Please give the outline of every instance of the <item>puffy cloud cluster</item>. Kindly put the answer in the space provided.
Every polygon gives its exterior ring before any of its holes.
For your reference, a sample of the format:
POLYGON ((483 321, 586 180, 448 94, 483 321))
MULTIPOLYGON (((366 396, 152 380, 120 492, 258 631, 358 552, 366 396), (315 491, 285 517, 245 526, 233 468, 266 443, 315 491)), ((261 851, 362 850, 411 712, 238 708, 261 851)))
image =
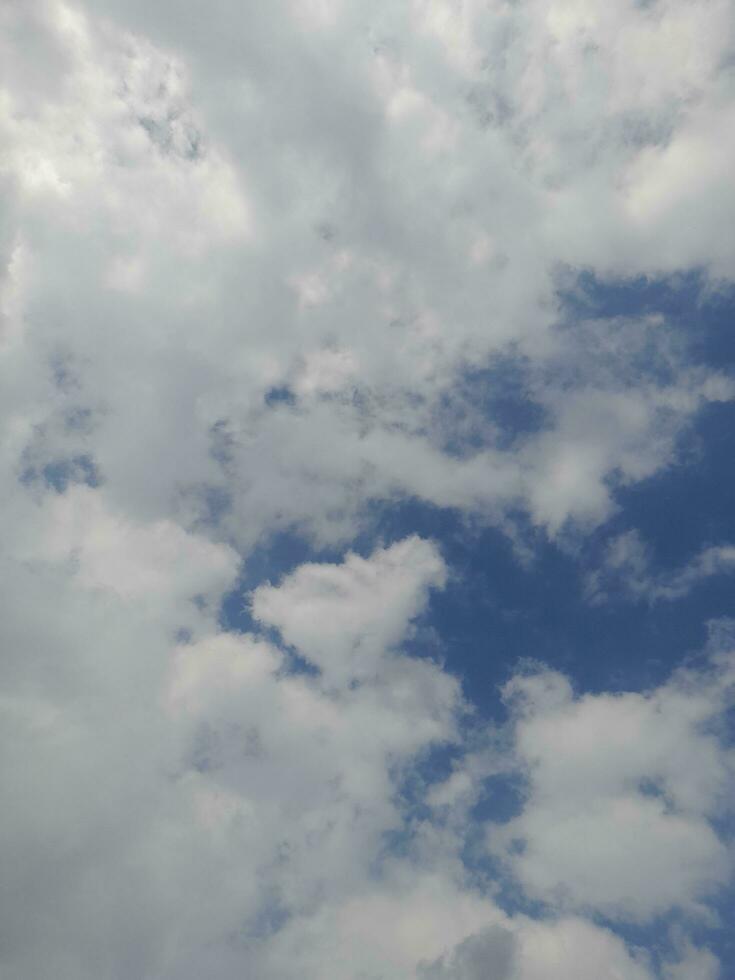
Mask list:
POLYGON ((234 576, 230 550, 154 523, 134 527, 95 507, 87 507, 62 543, 39 522, 39 542, 5 561, 4 634, 10 650, 4 665, 3 728, 4 815, 3 970, 10 977, 176 976, 234 976, 259 958, 272 932, 292 919, 310 919, 320 908, 357 900, 378 871, 386 835, 402 827, 398 788, 402 768, 436 742, 455 739, 461 702, 457 681, 431 663, 402 656, 396 646, 444 569, 434 547, 416 538, 337 567, 302 569, 275 590, 254 605, 291 639, 304 632, 302 656, 321 665, 295 603, 291 617, 280 600, 311 589, 320 598, 325 650, 330 646, 330 624, 342 614, 342 597, 349 592, 358 626, 343 642, 346 660, 362 636, 367 666, 380 655, 380 670, 339 670, 297 671, 283 648, 256 636, 219 632, 215 603, 234 576), (140 588, 130 588, 132 548, 144 563, 140 588), (103 542, 110 568, 99 569, 96 543, 103 542), (384 614, 392 623, 380 638, 384 614))
POLYGON ((699 900, 716 893, 730 878, 733 863, 726 842, 720 839, 712 823, 732 806, 733 759, 721 742, 716 723, 732 704, 735 677, 732 656, 720 658, 706 669, 681 671, 662 687, 648 694, 592 695, 574 698, 568 679, 549 671, 515 678, 505 688, 517 715, 515 742, 519 760, 528 777, 528 794, 521 814, 488 834, 489 847, 504 858, 529 895, 563 908, 600 912, 613 919, 644 921, 678 906, 694 911, 699 900))
MULTIPOLYGON (((404 781, 433 747, 452 745, 461 751, 467 709, 457 681, 433 661, 408 656, 400 647, 447 572, 435 546, 415 537, 337 565, 304 564, 276 585, 260 586, 251 597, 253 616, 273 633, 235 635, 216 626, 217 601, 237 572, 230 549, 156 523, 133 525, 105 509, 96 490, 69 491, 72 505, 48 523, 42 502, 33 503, 39 535, 4 560, 3 628, 10 652, 4 662, 2 847, 7 859, 3 885, 3 967, 8 977, 100 978, 126 975, 231 979, 245 970, 263 978, 463 978, 488 975, 510 980, 596 975, 646 980, 659 976, 648 956, 578 913, 600 912, 613 918, 647 919, 677 904, 696 919, 727 875, 731 857, 712 822, 727 810, 733 763, 714 722, 732 701, 733 659, 723 654, 646 695, 573 697, 568 680, 548 672, 519 675, 505 689, 514 709, 499 763, 529 780, 521 813, 506 824, 488 826, 487 845, 531 898, 541 898, 548 909, 543 919, 508 914, 464 862, 463 841, 473 830, 472 806, 488 770, 470 754, 458 763, 449 793, 428 774, 408 796, 404 781), (142 588, 131 588, 133 552, 143 560, 142 588), (99 542, 104 542, 109 567, 99 567, 99 542)), ((715 977, 712 954, 687 946, 666 976, 715 977)))
POLYGON ((244 548, 272 529, 297 525, 323 542, 349 541, 368 501, 407 494, 501 523, 520 509, 554 534, 568 521, 597 524, 612 512, 615 486, 647 477, 674 459, 677 435, 704 401, 732 398, 732 385, 714 372, 692 368, 660 318, 582 323, 571 329, 558 293, 582 267, 606 275, 662 274, 695 264, 716 278, 731 275, 728 107, 726 57, 732 25, 730 4, 711 1, 703 18, 687 0, 608 11, 606 4, 502 4, 309 5, 278 3, 245 11, 222 1, 209 10, 102 0, 78 5, 38 0, 3 7, 3 95, 0 117, 4 156, 3 412, 7 474, 62 468, 79 481, 82 458, 123 510, 138 518, 213 524, 244 548), (536 422, 504 417, 491 398, 513 372, 516 395, 535 408, 536 422), (700 162, 679 189, 692 140, 700 162), (682 221, 683 197, 696 218, 682 221), (30 45, 38 57, 17 58, 30 45))
MULTIPOLYGON (((690 361, 671 324, 656 316, 579 320, 564 304, 583 268, 604 279, 703 268, 711 287, 733 275, 732 5, 722 0, 666 0, 644 5, 559 0, 372 3, 332 0, 187 4, 133 0, 11 0, 0 7, 0 596, 2 769, 0 972, 9 980, 228 979, 305 980, 568 980, 573 977, 713 980, 718 962, 684 937, 663 964, 598 922, 649 921, 675 908, 692 921, 731 875, 730 847, 717 821, 727 810, 733 763, 717 721, 732 702, 733 662, 724 654, 646 694, 575 696, 567 678, 542 670, 510 681, 511 721, 482 753, 459 677, 416 649, 417 623, 450 574, 436 545, 417 537, 356 549, 370 529, 370 504, 415 497, 509 529, 519 513, 549 535, 600 524, 613 512, 617 487, 649 477, 676 459, 677 439, 704 403, 733 399, 731 380, 690 361), (336 564, 308 562, 248 595, 252 631, 233 633, 219 614, 255 544, 294 527, 319 544, 357 547, 336 564), (466 842, 478 829, 473 807, 489 774, 520 773, 528 789, 518 816, 487 828, 485 853, 542 913, 510 914, 495 887, 468 865, 466 842), (446 783, 431 768, 438 748, 458 757, 446 783)), ((658 589, 674 596, 731 557, 710 552, 658 589)))

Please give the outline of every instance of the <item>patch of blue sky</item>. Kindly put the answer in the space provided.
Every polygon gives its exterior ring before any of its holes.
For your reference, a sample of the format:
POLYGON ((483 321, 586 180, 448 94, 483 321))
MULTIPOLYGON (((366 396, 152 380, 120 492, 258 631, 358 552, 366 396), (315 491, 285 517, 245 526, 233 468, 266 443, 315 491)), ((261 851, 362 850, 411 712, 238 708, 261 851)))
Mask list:
MULTIPOLYGON (((388 545, 412 533, 437 540, 451 573, 446 587, 431 594, 427 611, 418 621, 415 636, 406 643, 407 652, 441 658, 448 669, 462 679, 465 694, 484 718, 499 721, 506 716, 498 691, 520 662, 530 657, 569 674, 579 691, 640 690, 660 684, 676 665, 705 646, 708 621, 731 613, 732 582, 726 577, 712 577, 677 601, 657 604, 610 602, 595 607, 586 600, 583 587, 584 555, 572 554, 540 535, 536 538, 533 562, 520 563, 508 538, 496 528, 469 528, 459 516, 414 500, 379 507, 375 505, 373 531, 354 543, 354 551, 367 555, 378 541, 388 545)), ((225 600, 222 611, 222 625, 245 632, 255 628, 246 599, 247 592, 265 579, 276 582, 305 561, 340 561, 342 554, 332 550, 315 553, 307 540, 295 533, 281 533, 262 545, 249 557, 241 580, 225 600)), ((610 531, 599 532, 599 540, 606 540, 610 531)), ((647 503, 655 511, 655 499, 647 503)))
POLYGON ((616 494, 619 511, 608 524, 593 537, 593 545, 605 536, 630 528, 637 528, 663 567, 675 567, 687 561, 703 546, 735 541, 735 510, 732 505, 735 482, 735 405, 731 403, 711 403, 703 407, 690 429, 682 438, 679 457, 673 466, 640 483, 622 488, 616 494))
MULTIPOLYGON (((507 537, 498 529, 470 526, 451 511, 406 499, 373 504, 367 530, 350 547, 366 555, 380 542, 387 545, 414 532, 437 541, 452 573, 446 589, 433 594, 423 625, 439 636, 441 652, 449 669, 463 678, 467 694, 480 711, 493 718, 499 714, 498 687, 522 658, 533 657, 570 674, 580 690, 641 689, 660 683, 678 663, 704 645, 707 621, 731 614, 731 580, 717 575, 698 584, 678 601, 653 605, 612 602, 594 608, 586 601, 582 585, 583 573, 598 562, 606 542, 615 535, 635 527, 652 549, 662 568, 673 568, 692 557, 703 545, 735 540, 735 511, 731 504, 735 478, 735 405, 717 402, 704 408, 682 441, 679 462, 648 480, 616 490, 617 513, 574 551, 559 546, 541 534, 533 533, 534 557, 530 563, 520 563, 507 537)), ((679 328, 698 334, 691 340, 692 356, 721 368, 735 359, 735 339, 730 331, 735 303, 725 304, 721 294, 711 294, 699 273, 671 280, 601 283, 584 273, 577 291, 564 297, 576 318, 630 316, 658 312, 677 321, 679 328)), ((276 581, 305 561, 339 561, 338 550, 316 551, 297 532, 283 532, 262 543, 247 559, 243 579, 223 604, 223 622, 241 630, 252 626, 243 594, 264 580, 276 581)), ((462 397, 488 416, 501 419, 510 439, 541 424, 542 414, 534 403, 523 398, 524 378, 522 364, 509 362, 466 377, 462 397)))
POLYGON ((265 405, 271 408, 278 405, 285 405, 291 407, 296 404, 296 396, 291 388, 287 386, 278 386, 269 388, 265 393, 264 397, 265 405))
POLYGON ((439 409, 439 421, 446 419, 446 430, 452 433, 442 444, 443 451, 453 456, 467 457, 492 445, 501 450, 514 449, 524 438, 540 431, 549 424, 548 411, 532 394, 533 378, 527 359, 511 352, 493 358, 484 368, 474 368, 465 372, 452 390, 444 394, 439 409))
POLYGON ((21 475, 21 483, 32 484, 40 481, 44 486, 62 494, 71 484, 84 484, 91 487, 100 486, 101 478, 94 460, 87 454, 79 454, 65 459, 57 459, 40 466, 33 465, 26 467, 21 475))
POLYGON ((624 317, 638 317, 658 314, 666 318, 667 322, 683 330, 689 355, 694 362, 706 363, 714 367, 732 367, 735 363, 735 290, 731 284, 710 281, 702 269, 693 269, 676 275, 657 278, 639 277, 624 279, 602 280, 589 270, 578 273, 560 289, 559 297, 565 310, 574 318, 619 316, 624 317))

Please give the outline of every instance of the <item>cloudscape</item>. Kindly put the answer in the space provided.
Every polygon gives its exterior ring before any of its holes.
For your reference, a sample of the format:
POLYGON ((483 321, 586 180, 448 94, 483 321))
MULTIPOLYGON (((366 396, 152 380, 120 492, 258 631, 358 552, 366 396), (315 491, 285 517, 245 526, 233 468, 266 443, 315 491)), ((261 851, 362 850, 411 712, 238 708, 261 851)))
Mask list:
POLYGON ((735 974, 735 9, 728 0, 6 0, 0 3, 0 655, 1 794, 0 973, 4 980, 730 980, 735 974))

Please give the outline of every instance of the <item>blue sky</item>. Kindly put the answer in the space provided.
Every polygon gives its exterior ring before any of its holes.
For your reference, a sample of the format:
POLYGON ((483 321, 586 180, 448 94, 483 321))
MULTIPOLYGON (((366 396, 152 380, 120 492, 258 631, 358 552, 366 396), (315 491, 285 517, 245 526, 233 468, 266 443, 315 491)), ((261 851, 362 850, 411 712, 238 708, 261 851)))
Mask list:
POLYGON ((0 974, 10 980, 725 980, 734 975, 735 510, 735 239, 734 10, 729 0, 584 0, 275 0, 267 4, 126 0, 30 0, 0 8, 0 656, 1 814, 0 974))

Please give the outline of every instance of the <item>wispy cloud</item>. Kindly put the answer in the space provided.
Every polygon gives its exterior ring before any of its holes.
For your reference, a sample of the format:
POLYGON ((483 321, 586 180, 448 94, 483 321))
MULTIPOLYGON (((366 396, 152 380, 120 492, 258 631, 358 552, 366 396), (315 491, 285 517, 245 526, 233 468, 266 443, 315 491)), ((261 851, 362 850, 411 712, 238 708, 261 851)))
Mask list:
POLYGON ((673 601, 684 597, 699 584, 714 576, 725 575, 735 571, 735 546, 729 545, 710 546, 703 549, 681 567, 672 569, 656 569, 651 550, 636 531, 629 531, 614 538, 608 545, 600 567, 589 573, 585 585, 586 595, 591 602, 600 603, 619 597, 646 602, 673 601))

